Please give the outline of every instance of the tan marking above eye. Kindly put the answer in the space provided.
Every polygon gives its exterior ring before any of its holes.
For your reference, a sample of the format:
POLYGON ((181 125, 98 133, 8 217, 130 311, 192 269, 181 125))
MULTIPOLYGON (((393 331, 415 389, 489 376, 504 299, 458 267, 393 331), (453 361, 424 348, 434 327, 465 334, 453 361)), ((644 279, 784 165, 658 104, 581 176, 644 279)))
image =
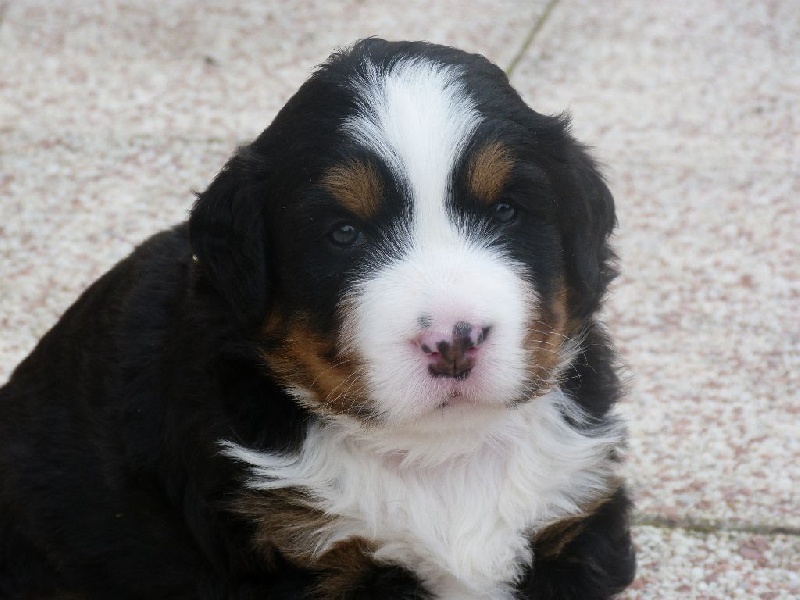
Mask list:
POLYGON ((383 191, 382 181, 375 167, 363 161, 354 160, 343 164, 331 167, 326 173, 322 180, 322 184, 333 197, 348 210, 362 219, 367 219, 375 215, 379 209, 383 191))
POLYGON ((491 204, 497 201, 507 181, 513 167, 514 162, 509 151, 506 146, 499 142, 491 142, 479 150, 471 160, 468 175, 468 184, 471 191, 480 201, 491 204))

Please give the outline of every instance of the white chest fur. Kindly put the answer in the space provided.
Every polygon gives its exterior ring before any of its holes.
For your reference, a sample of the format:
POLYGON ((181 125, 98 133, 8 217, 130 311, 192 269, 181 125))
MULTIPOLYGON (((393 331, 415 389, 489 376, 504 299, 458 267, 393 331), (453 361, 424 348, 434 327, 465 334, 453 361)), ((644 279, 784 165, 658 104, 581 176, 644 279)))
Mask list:
POLYGON ((313 499, 313 507, 335 517, 332 525, 319 533, 319 553, 323 553, 334 543, 354 536, 370 540, 377 549, 375 558, 412 569, 441 600, 513 599, 512 586, 531 559, 529 540, 532 533, 552 522, 579 512, 579 506, 605 493, 615 465, 610 452, 621 440, 620 427, 613 424, 600 433, 584 434, 565 423, 562 410, 577 416, 572 402, 561 392, 552 393, 486 421, 479 432, 472 429, 435 441, 435 451, 415 453, 419 441, 411 440, 408 449, 398 450, 398 440, 379 437, 372 432, 337 422, 313 425, 301 451, 295 455, 278 455, 254 452, 226 442, 226 454, 253 465, 253 477, 249 485, 256 489, 305 488, 313 499))

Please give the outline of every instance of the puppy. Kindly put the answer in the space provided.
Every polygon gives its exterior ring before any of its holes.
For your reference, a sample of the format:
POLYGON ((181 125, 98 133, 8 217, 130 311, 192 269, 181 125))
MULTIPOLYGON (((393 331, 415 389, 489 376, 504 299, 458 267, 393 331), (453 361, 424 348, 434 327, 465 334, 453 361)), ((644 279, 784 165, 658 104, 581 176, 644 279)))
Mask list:
POLYGON ((497 600, 610 598, 633 580, 634 556, 628 528, 629 501, 617 473, 625 430, 610 411, 619 394, 613 351, 596 315, 615 270, 608 240, 615 222, 612 197, 587 152, 570 137, 568 118, 539 115, 524 104, 501 70, 479 56, 440 46, 368 39, 334 55, 313 74, 254 142, 239 149, 196 202, 188 222, 150 238, 87 290, 18 367, 0 395, 0 598, 256 598, 497 600))

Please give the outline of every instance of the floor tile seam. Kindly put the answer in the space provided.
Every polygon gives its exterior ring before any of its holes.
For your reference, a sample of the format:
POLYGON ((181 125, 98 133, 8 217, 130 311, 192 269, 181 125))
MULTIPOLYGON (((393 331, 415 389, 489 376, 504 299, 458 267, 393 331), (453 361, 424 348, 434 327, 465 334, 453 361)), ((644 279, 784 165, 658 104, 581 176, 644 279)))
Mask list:
POLYGON ((530 48, 548 21, 554 9, 560 2, 560 0, 549 0, 541 13, 535 19, 518 50, 505 69, 506 74, 510 80, 516 68, 522 61, 530 48))
POLYGON ((755 522, 739 523, 722 520, 699 517, 690 517, 676 518, 644 512, 636 512, 634 518, 634 527, 649 527, 657 529, 681 531, 702 534, 735 534, 760 535, 769 537, 782 536, 800 538, 800 526, 789 526, 755 522))

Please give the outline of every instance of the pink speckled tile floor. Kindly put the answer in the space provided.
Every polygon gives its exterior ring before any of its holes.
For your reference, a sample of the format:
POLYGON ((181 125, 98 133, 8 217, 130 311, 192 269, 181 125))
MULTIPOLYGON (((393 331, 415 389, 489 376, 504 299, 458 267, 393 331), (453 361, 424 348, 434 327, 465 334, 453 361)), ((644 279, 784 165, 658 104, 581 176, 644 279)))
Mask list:
POLYGON ((85 286, 149 234, 185 218, 192 201, 191 189, 202 189, 237 143, 252 138, 330 50, 366 35, 431 40, 482 53, 505 67, 524 49, 510 77, 523 95, 540 113, 573 112, 575 133, 604 163, 618 203, 620 227, 616 242, 624 268, 605 313, 628 366, 630 393, 621 407, 632 431, 627 472, 637 496, 639 577, 625 599, 800 598, 800 257, 796 242, 800 219, 800 3, 780 0, 642 2, 634 1, 555 0, 547 12, 545 0, 342 1, 157 1, 0 0, 0 382, 85 286))
POLYGON ((394 39, 424 39, 479 50, 502 65, 510 61, 544 2, 515 0, 426 1, 413 0, 397 3, 356 0, 329 2, 322 0, 292 2, 241 0, 235 2, 179 0, 170 2, 140 1, 86 2, 79 0, 43 2, 15 0, 9 3, 2 34, 4 53, 1 68, 3 86, 15 90, 10 98, 0 98, 0 119, 21 131, 66 131, 112 132, 124 135, 174 136, 242 140, 254 138, 317 64, 335 49, 372 34, 394 39))
POLYGON ((640 575, 627 598, 793 598, 800 595, 797 558, 800 529, 800 297, 800 262, 795 239, 800 227, 800 61, 800 4, 777 2, 691 2, 645 3, 634 1, 607 2, 562 2, 512 77, 531 104, 551 113, 570 108, 577 133, 604 162, 618 203, 620 226, 616 241, 624 270, 607 307, 607 318, 629 367, 631 392, 621 408, 630 422, 631 440, 627 471, 636 493, 639 521, 640 575))

